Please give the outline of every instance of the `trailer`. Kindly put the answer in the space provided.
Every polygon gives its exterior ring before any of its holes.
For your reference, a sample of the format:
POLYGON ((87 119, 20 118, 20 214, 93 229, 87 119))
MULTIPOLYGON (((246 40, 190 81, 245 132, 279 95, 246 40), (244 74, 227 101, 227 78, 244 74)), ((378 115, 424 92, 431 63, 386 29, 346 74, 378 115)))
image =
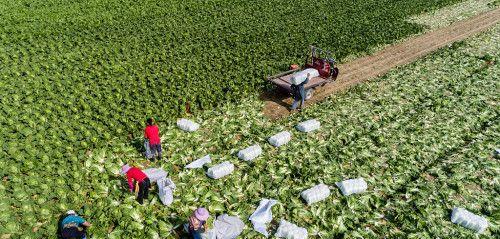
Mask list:
POLYGON ((310 78, 308 83, 304 85, 306 92, 306 100, 310 99, 313 95, 314 91, 317 87, 321 87, 327 84, 335 81, 339 73, 338 69, 335 65, 335 60, 332 56, 331 52, 312 46, 310 46, 311 53, 306 58, 305 63, 301 68, 297 65, 292 65, 290 70, 268 77, 266 78, 279 89, 288 93, 288 94, 292 94, 291 84, 292 86, 292 78, 299 72, 310 68, 318 70, 318 76, 310 78))

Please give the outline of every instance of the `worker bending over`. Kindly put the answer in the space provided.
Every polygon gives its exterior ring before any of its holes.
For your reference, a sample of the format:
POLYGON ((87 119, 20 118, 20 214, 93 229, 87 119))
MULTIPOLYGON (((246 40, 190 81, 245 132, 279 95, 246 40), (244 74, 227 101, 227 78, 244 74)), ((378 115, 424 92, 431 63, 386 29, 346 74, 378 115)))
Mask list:
POLYGON ((192 239, 201 239, 202 237, 202 233, 206 232, 207 229, 208 231, 208 226, 206 222, 210 215, 209 214, 208 210, 204 208, 197 208, 189 218, 189 233, 192 239))
POLYGON ((144 198, 148 198, 149 189, 150 185, 150 180, 145 173, 140 170, 140 169, 135 167, 131 167, 127 164, 122 166, 122 170, 121 173, 122 175, 126 175, 130 191, 133 192, 138 189, 137 201, 141 204, 143 204, 143 200, 144 198), (138 186, 135 185, 138 184, 138 186))
POLYGON ((294 101, 292 105, 291 110, 295 110, 297 107, 300 100, 300 108, 302 109, 304 106, 305 96, 306 98, 305 91, 305 87, 303 86, 309 82, 310 74, 308 73, 305 81, 297 85, 293 84, 291 86, 292 94, 294 98, 294 101))
POLYGON ((161 160, 162 154, 161 140, 159 134, 159 129, 157 125, 154 122, 153 118, 148 118, 146 122, 146 127, 144 131, 144 135, 145 139, 149 141, 149 145, 151 152, 152 156, 150 157, 155 157, 159 160, 161 160))
POLYGON ((86 239, 86 228, 90 227, 91 225, 90 223, 86 221, 81 217, 77 215, 75 211, 71 210, 70 210, 66 212, 66 217, 61 221, 60 225, 61 233, 61 237, 64 239, 76 238, 77 239, 86 239))

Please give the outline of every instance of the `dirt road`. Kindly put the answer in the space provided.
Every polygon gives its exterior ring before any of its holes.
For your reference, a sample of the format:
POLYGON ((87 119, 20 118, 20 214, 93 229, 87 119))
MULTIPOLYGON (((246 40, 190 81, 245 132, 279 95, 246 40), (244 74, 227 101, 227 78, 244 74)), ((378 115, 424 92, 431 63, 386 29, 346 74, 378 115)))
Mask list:
MULTIPOLYGON (((345 64, 339 65, 340 74, 337 81, 322 88, 316 90, 312 99, 306 102, 306 106, 323 100, 333 93, 343 90, 362 82, 382 75, 386 73, 391 69, 395 67, 410 63, 421 57, 426 55, 454 42, 459 41, 488 29, 496 24, 500 21, 500 8, 475 16, 466 20, 457 22, 447 27, 441 28, 409 39, 403 42, 389 46, 382 50, 372 55, 360 58, 345 64)), ((290 97, 274 94, 276 92, 268 92, 262 97, 266 102, 263 113, 271 119, 276 119, 287 116, 291 113, 287 107, 291 104, 292 100, 290 97)))

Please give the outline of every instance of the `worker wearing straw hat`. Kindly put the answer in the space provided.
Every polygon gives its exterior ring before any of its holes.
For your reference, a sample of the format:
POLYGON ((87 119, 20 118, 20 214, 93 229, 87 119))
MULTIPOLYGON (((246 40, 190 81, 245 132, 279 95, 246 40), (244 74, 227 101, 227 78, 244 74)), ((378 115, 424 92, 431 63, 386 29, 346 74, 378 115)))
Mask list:
POLYGON ((86 239, 86 228, 90 227, 92 225, 81 217, 79 216, 78 216, 74 210, 70 210, 66 212, 66 217, 62 220, 60 224, 61 236, 64 239, 74 238, 81 239, 86 239))
POLYGON ((200 239, 202 238, 201 234, 208 230, 208 226, 206 222, 210 215, 209 214, 208 210, 202 207, 198 208, 197 208, 189 218, 189 232, 190 236, 194 239, 200 239))
POLYGON ((137 201, 141 204, 143 204, 143 199, 148 197, 149 190, 150 184, 150 180, 145 173, 140 170, 140 169, 135 167, 131 167, 127 164, 126 164, 122 166, 121 175, 126 175, 130 191, 133 192, 135 188, 136 190, 135 183, 139 184, 138 185, 138 192, 137 201))

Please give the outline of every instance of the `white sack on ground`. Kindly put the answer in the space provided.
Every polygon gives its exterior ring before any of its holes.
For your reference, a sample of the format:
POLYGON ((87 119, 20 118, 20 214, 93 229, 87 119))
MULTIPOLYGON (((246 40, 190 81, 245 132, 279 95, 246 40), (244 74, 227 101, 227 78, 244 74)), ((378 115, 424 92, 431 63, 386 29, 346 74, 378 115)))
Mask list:
POLYGON ((276 134, 269 138, 269 140, 268 140, 270 144, 276 147, 279 147, 289 142, 291 138, 291 133, 287 131, 283 131, 281 132, 276 134))
POLYGON ((358 178, 356 179, 351 179, 340 182, 336 182, 336 184, 340 189, 343 195, 346 196, 353 194, 361 193, 367 190, 367 184, 363 178, 358 178))
POLYGON ((324 184, 319 184, 307 190, 306 190, 301 193, 301 197, 306 201, 308 205, 321 201, 327 198, 330 194, 330 190, 328 186, 324 184))
POLYGON ((486 229, 488 226, 488 222, 486 218, 477 215, 472 213, 465 209, 461 208, 454 208, 452 212, 451 219, 452 222, 474 231, 477 233, 483 233, 486 229))
POLYGON ((199 124, 196 123, 190 120, 186 119, 179 119, 177 122, 177 126, 181 129, 185 131, 191 132, 195 131, 199 128, 199 124))
POLYGON ((210 157, 211 156, 207 155, 203 157, 194 161, 184 167, 187 168, 192 169, 195 168, 202 168, 205 164, 210 163, 212 162, 210 157))
POLYGON ((245 161, 249 161, 252 160, 257 157, 262 153, 262 151, 261 147, 257 144, 255 144, 238 152, 238 158, 239 158, 245 161))
POLYGON ((308 73, 310 74, 310 78, 317 77, 319 76, 319 72, 317 69, 311 68, 310 68, 294 73, 291 79, 291 83, 297 85, 298 85, 305 81, 308 73))
POLYGON ((277 202, 278 201, 271 199, 262 199, 258 207, 254 212, 249 218, 249 219, 252 223, 255 231, 256 231, 262 234, 266 237, 270 236, 269 235, 266 224, 271 222, 272 220, 272 210, 271 212, 272 206, 274 206, 277 202))
POLYGON ((320 123, 319 121, 315 119, 311 119, 300 123, 296 126, 297 130, 301 131, 302 132, 310 132, 316 130, 320 128, 320 123))
POLYGON ((151 183, 155 182, 162 178, 167 176, 168 174, 167 172, 160 168, 150 168, 143 170, 143 171, 150 180, 151 183))
POLYGON ((234 165, 231 163, 227 161, 224 162, 219 164, 212 167, 207 170, 207 176, 208 176, 214 179, 218 179, 227 175, 231 174, 234 170, 234 165))
POLYGON ((275 237, 281 238, 292 239, 307 239, 308 235, 308 234, 307 230, 287 221, 282 219, 280 222, 279 226, 275 234, 275 237))
POLYGON ((165 205, 170 205, 173 201, 173 191, 176 187, 173 181, 169 178, 163 177, 157 181, 158 189, 158 194, 162 203, 165 205))
POLYGON ((201 233, 201 238, 204 239, 217 239, 216 234, 216 232, 214 230, 210 229, 208 230, 204 233, 201 233))
POLYGON ((230 216, 226 214, 222 215, 218 216, 216 220, 214 222, 214 230, 218 239, 234 239, 238 237, 241 233, 242 232, 245 225, 244 224, 242 220, 235 216, 230 216))

